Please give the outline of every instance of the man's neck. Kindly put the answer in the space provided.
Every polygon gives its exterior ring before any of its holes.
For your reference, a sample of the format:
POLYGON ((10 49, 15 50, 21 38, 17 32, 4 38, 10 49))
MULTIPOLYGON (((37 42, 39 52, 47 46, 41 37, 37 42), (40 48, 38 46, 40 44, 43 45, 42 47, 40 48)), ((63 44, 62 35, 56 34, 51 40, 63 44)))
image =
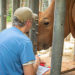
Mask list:
POLYGON ((13 26, 15 27, 21 31, 21 32, 26 33, 26 27, 25 27, 13 26))

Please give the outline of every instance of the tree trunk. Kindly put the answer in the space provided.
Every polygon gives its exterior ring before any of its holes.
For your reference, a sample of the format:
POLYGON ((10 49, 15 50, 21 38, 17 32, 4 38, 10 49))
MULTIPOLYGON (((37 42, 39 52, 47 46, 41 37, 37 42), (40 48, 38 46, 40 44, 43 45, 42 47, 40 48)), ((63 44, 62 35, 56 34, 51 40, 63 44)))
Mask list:
POLYGON ((1 31, 6 28, 6 4, 7 0, 1 0, 1 22, 0 31, 1 31))
POLYGON ((13 0, 13 14, 15 10, 20 7, 20 0, 13 0))

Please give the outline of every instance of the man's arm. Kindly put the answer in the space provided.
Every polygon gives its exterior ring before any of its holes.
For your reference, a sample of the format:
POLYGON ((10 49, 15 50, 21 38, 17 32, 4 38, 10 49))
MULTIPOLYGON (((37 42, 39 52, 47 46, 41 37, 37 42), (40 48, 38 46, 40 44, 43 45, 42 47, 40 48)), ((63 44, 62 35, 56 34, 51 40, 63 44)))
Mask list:
POLYGON ((36 73, 35 73, 33 64, 28 64, 30 65, 24 65, 23 67, 24 75, 36 75, 36 73))
POLYGON ((40 58, 37 56, 36 55, 36 59, 34 64, 23 65, 23 67, 24 75, 36 75, 37 70, 40 62, 40 58))

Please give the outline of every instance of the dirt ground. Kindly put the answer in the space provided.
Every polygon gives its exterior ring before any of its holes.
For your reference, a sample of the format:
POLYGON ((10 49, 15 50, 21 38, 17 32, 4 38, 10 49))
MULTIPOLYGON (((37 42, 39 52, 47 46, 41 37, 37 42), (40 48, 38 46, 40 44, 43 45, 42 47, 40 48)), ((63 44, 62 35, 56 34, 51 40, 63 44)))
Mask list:
POLYGON ((71 71, 73 72, 64 73, 66 74, 60 74, 63 75, 75 75, 75 71, 71 71))

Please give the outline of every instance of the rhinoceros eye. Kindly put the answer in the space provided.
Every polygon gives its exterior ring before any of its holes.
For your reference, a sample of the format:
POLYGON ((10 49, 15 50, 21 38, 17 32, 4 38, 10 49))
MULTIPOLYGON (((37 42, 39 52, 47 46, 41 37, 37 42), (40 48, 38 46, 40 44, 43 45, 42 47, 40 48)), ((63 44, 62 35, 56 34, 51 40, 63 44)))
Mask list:
POLYGON ((50 22, 45 22, 44 25, 48 25, 49 23, 50 22))
POLYGON ((49 24, 49 19, 47 18, 43 18, 43 24, 46 26, 50 25, 49 24))

